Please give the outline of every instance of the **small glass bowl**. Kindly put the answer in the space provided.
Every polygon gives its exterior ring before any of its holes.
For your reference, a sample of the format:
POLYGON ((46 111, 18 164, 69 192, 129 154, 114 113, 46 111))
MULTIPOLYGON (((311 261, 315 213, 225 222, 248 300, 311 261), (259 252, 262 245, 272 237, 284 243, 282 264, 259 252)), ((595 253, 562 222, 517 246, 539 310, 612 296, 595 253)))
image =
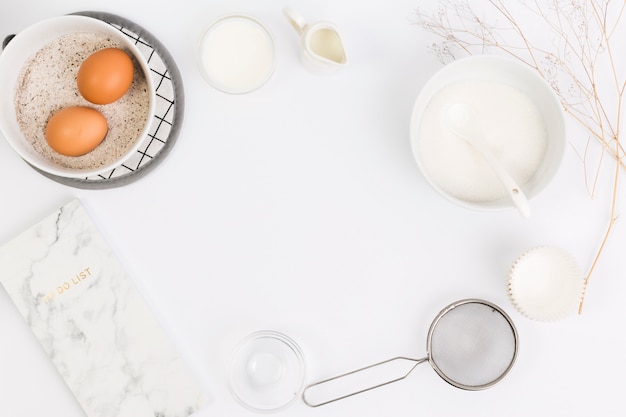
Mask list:
POLYGON ((250 335, 240 342, 234 352, 231 363, 229 378, 229 388, 235 399, 243 406, 255 412, 267 413, 277 411, 286 407, 301 395, 305 380, 305 364, 302 352, 298 345, 290 338, 283 334, 275 331, 259 331, 250 335))

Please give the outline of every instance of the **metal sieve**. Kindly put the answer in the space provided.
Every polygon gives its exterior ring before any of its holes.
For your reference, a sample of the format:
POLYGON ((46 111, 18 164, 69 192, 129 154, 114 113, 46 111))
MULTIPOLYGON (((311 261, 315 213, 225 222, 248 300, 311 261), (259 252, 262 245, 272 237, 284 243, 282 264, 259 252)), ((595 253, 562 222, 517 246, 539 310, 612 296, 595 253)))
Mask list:
POLYGON ((400 356, 317 382, 306 387, 303 392, 302 397, 305 404, 311 407, 317 407, 405 379, 417 365, 427 361, 442 379, 455 387, 467 390, 479 390, 487 388, 495 384, 505 377, 512 367, 517 356, 518 336, 516 329, 511 319, 501 308, 487 301, 476 299, 465 299, 453 303, 444 308, 433 321, 428 332, 427 341, 427 355, 419 360, 400 356), (313 395, 325 385, 335 385, 341 380, 353 376, 360 379, 365 372, 402 361, 412 362, 410 369, 399 377, 393 377, 347 393, 324 400, 313 400, 306 397, 313 395))

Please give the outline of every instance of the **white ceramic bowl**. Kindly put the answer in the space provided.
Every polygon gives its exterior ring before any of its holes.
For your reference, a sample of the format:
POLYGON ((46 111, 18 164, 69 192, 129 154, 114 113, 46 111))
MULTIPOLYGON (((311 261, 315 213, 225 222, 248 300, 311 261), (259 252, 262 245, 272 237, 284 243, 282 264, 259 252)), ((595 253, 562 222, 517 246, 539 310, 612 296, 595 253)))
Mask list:
POLYGON ((117 29, 102 21, 90 17, 74 15, 66 15, 41 21, 26 28, 17 34, 0 54, 0 130, 14 150, 28 163, 38 169, 53 175, 71 178, 84 178, 106 172, 118 166, 136 151, 147 134, 154 111, 155 101, 155 94, 149 68, 137 46, 126 36, 117 29), (19 126, 14 104, 16 83, 23 68, 30 58, 42 48, 57 38, 74 33, 93 33, 106 35, 122 43, 127 51, 131 54, 145 76, 148 89, 148 103, 141 103, 148 106, 147 115, 143 128, 123 155, 96 168, 68 168, 52 161, 34 149, 25 137, 19 126))
MULTIPOLYGON (((426 167, 430 161, 425 161, 424 148, 420 146, 422 140, 426 140, 421 134, 425 135, 426 129, 420 129, 423 123, 433 123, 427 119, 433 113, 427 113, 428 106, 441 91, 455 83, 468 81, 487 82, 501 84, 511 87, 527 96, 542 120, 545 128, 546 145, 542 158, 536 162, 536 168, 520 186, 529 200, 541 192, 550 182, 560 166, 566 143, 563 110, 555 93, 549 85, 538 73, 522 63, 509 58, 487 55, 478 55, 459 59, 445 66, 430 78, 419 93, 412 112, 410 131, 411 146, 417 163, 422 173, 433 188, 446 198, 464 207, 479 210, 498 210, 514 206, 510 198, 505 192, 492 199, 469 199, 450 192, 450 187, 443 187, 440 180, 433 177, 426 167)), ((480 96, 475 102, 480 103, 480 96)), ((431 138, 427 140, 440 140, 431 138)))

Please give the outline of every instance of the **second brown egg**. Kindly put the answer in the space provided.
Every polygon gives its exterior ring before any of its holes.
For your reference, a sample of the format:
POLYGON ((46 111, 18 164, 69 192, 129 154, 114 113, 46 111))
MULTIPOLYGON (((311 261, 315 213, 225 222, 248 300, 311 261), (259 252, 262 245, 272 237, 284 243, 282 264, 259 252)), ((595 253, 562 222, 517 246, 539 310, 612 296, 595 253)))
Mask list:
POLYGON ((52 115, 47 124, 45 130, 45 138, 52 149, 63 155, 75 157, 83 155, 93 150, 103 141, 107 134, 108 129, 107 120, 99 111, 93 108, 81 106, 74 106, 61 109, 52 115))

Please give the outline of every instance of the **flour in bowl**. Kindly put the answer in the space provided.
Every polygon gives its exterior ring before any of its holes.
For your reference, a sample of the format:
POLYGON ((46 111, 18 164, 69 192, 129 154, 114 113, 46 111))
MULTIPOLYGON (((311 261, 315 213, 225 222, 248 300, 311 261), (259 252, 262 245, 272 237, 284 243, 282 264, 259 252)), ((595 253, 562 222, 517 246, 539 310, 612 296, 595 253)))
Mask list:
POLYGON ((470 202, 489 202, 498 200, 507 196, 507 192, 491 168, 479 152, 463 139, 455 135, 446 125, 446 112, 449 107, 457 103, 465 103, 471 106, 482 128, 485 144, 517 183, 523 186, 532 178, 543 160, 547 147, 547 130, 540 112, 530 98, 518 89, 503 83, 476 80, 455 82, 445 87, 434 96, 425 108, 419 127, 417 151, 423 167, 432 182, 445 192, 458 199, 470 202))
POLYGON ((94 105, 81 97, 76 84, 76 75, 83 61, 95 51, 108 47, 126 49, 122 43, 104 35, 91 33, 77 33, 63 36, 46 45, 26 62, 17 80, 15 91, 15 107, 18 124, 24 136, 38 153, 61 166, 74 169, 92 169, 109 164, 123 156, 137 141, 148 120, 149 114, 149 94, 146 76, 136 62, 133 84, 127 93, 116 102, 106 105, 94 105), (86 106, 96 108, 107 118, 109 130, 105 139, 97 148, 83 156, 71 157, 59 154, 50 148, 45 139, 45 128, 48 120, 56 111, 69 106, 86 106))

